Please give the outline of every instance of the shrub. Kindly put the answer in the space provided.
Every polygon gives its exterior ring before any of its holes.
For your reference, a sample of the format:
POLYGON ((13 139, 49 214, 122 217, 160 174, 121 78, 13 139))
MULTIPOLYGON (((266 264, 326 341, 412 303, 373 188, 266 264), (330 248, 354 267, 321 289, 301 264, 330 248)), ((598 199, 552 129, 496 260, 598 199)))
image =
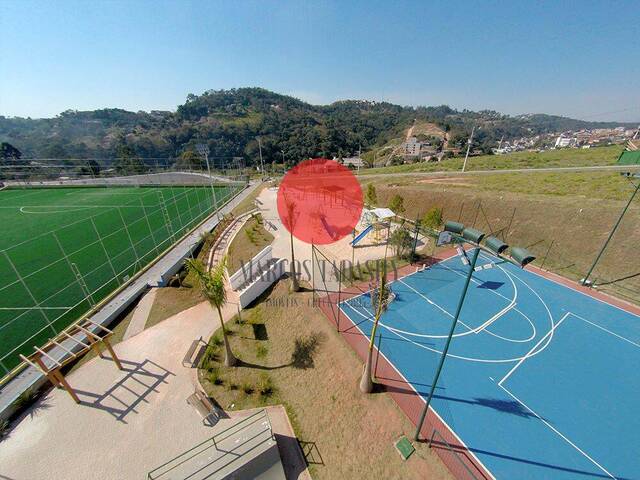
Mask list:
POLYGON ((218 368, 213 368, 209 371, 208 378, 209 382, 213 384, 214 385, 221 385, 224 383, 219 370, 218 368))
POLYGON ((261 396, 265 398, 271 397, 275 391, 275 388, 272 381, 271 377, 265 374, 261 378, 258 385, 258 391, 261 396))
POLYGON ((254 392, 254 388, 251 384, 247 382, 243 382, 242 387, 241 385, 242 390, 245 394, 250 395, 254 392))
POLYGON ((267 356, 268 352, 268 347, 262 344, 258 344, 256 348, 256 357, 260 359, 263 359, 267 356))
POLYGON ((6 420, 2 420, 4 421, 0 421, 0 438, 3 438, 7 433, 9 429, 9 422, 6 420))

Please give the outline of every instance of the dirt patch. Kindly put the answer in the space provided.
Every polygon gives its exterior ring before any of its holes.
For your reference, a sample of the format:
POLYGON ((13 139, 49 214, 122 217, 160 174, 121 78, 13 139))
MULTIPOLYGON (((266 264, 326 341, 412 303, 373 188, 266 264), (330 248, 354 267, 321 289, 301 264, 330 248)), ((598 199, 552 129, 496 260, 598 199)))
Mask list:
POLYGON ((411 436, 414 428, 390 397, 385 394, 362 395, 357 386, 363 363, 312 303, 312 292, 289 294, 285 282, 280 282, 262 303, 243 311, 244 324, 230 323, 232 348, 242 362, 239 367, 226 368, 221 365, 222 351, 220 345, 209 349, 199 376, 204 388, 222 407, 234 409, 281 403, 285 405, 307 458, 313 477, 321 479, 408 478, 447 479, 451 477, 436 455, 424 444, 416 445, 418 451, 406 461, 401 460, 392 443, 402 434, 411 436), (263 324, 267 340, 255 338, 252 324, 263 324))
POLYGON ((467 186, 471 186, 472 184, 469 178, 451 177, 442 177, 440 178, 428 178, 420 180, 416 183, 425 184, 435 184, 446 185, 467 186))

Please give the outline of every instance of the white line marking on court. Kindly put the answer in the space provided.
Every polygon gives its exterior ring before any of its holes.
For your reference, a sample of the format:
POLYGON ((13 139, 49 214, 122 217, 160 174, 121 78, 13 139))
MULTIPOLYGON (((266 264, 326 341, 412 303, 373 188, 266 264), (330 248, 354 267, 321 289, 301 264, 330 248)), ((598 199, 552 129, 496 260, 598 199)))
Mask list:
POLYGON ((552 335, 556 328, 560 326, 571 313, 569 311, 538 341, 530 351, 517 362, 514 366, 498 383, 499 387, 524 361, 534 355, 533 353, 538 346, 548 337, 552 335))
POLYGON ((590 324, 597 328, 602 330, 614 336, 635 346, 639 348, 640 348, 640 344, 634 342, 626 338, 607 329, 576 314, 572 312, 570 312, 570 314, 581 320, 590 324))
MULTIPOLYGON (((459 436, 454 430, 437 412, 432 404, 429 408, 431 412, 435 415, 442 424, 446 425, 449 430, 459 443, 464 446, 467 451, 478 463, 478 464, 484 468, 486 473, 490 476, 492 480, 496 480, 496 477, 492 473, 477 456, 473 451, 471 451, 464 441, 459 436)), ((395 371, 406 383, 414 392, 420 400, 421 399, 426 405, 426 400, 418 392, 415 388, 408 380, 385 355, 381 350, 379 353, 395 371)), ((365 339, 368 338, 360 328, 359 326, 352 322, 352 323, 365 339)), ((446 355, 450 357, 450 354, 446 355)))
MULTIPOLYGON (((498 383, 498 386, 520 404, 546 425, 549 428, 585 457, 610 477, 615 480, 617 480, 615 476, 614 476, 601 465, 569 439, 554 427, 541 417, 534 411, 507 389, 501 385, 502 381, 498 383)), ((566 318, 566 314, 564 318, 562 319, 566 318)))
MULTIPOLYGON (((434 306, 443 312, 450 317, 454 319, 454 316, 441 306, 437 304, 420 292, 399 278, 397 282, 401 283, 413 291, 425 300, 430 304, 434 306)), ((459 319, 458 322, 469 330, 474 330, 471 328, 459 319)))

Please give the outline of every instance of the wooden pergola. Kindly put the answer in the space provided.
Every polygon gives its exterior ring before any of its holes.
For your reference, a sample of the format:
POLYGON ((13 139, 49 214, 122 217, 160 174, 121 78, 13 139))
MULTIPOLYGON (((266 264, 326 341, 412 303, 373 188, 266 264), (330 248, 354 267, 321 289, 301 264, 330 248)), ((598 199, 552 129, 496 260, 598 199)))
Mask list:
POLYGON ((65 379, 61 371, 63 367, 79 358, 93 348, 98 356, 102 357, 100 346, 101 342, 109 352, 118 369, 122 370, 122 366, 109 341, 109 337, 113 334, 111 330, 90 320, 85 319, 61 332, 41 347, 34 346, 34 353, 28 356, 19 355, 23 361, 42 372, 55 387, 64 388, 77 404, 81 402, 74 390, 65 379), (58 352, 67 353, 59 359, 53 358, 52 349, 58 349, 58 352), (94 332, 102 332, 102 336, 94 332))

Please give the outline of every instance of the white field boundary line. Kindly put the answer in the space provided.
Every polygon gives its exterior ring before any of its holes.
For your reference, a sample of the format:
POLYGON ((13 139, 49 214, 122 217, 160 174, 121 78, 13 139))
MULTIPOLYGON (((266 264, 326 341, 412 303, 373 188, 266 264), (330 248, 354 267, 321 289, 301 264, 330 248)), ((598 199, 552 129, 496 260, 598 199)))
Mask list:
POLYGON ((534 411, 507 389, 498 382, 498 386, 505 392, 532 414, 542 422, 550 429, 596 466, 602 471, 614 480, 618 479, 608 471, 601 465, 585 452, 558 430, 534 411))
MULTIPOLYGON (((443 312, 449 317, 454 318, 454 315, 449 312, 445 309, 411 286, 405 282, 401 279, 398 279, 398 282, 403 284, 418 295, 429 303, 443 312)), ((473 331, 473 329, 460 320, 457 321, 470 331, 473 331)))
MULTIPOLYGON (((430 405, 430 411, 435 414, 441 423, 445 425, 456 439, 477 462, 481 466, 484 468, 485 472, 490 476, 492 480, 496 480, 496 477, 491 472, 469 448, 463 440, 458 435, 450 425, 444 421, 444 419, 440 416, 432 405, 430 405)), ((412 383, 407 380, 407 379, 386 356, 382 351, 377 350, 377 346, 374 347, 378 352, 393 369, 405 382, 422 402, 426 404, 426 400, 419 393, 415 388, 412 383)), ((357 324, 356 324, 346 315, 349 320, 366 340, 368 338, 357 324)))
POLYGON ((567 312, 542 338, 525 354, 512 368, 498 383, 498 386, 502 386, 502 383, 507 380, 516 369, 527 359, 533 356, 535 351, 546 338, 553 334, 556 329, 566 320, 571 313, 567 312))
POLYGON ((629 343, 634 346, 640 348, 640 344, 637 343, 629 339, 607 329, 578 315, 572 312, 570 312, 571 315, 603 331, 624 341, 629 343))

